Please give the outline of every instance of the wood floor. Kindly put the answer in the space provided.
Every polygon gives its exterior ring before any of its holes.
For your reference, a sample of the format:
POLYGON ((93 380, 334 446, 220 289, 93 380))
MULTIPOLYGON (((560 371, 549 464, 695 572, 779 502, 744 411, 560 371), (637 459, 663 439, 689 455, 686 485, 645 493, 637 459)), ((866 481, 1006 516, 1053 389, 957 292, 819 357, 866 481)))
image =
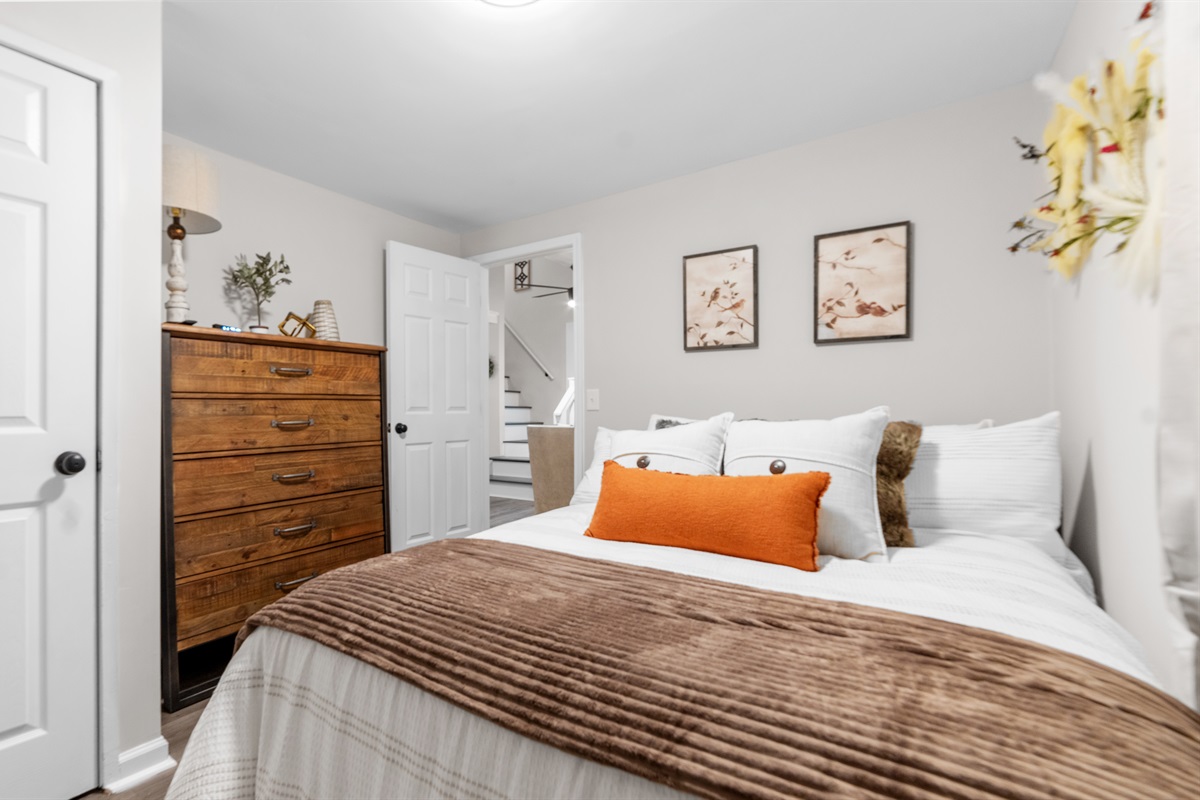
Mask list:
POLYGON ((490 497, 490 523, 493 527, 520 519, 534 514, 534 505, 531 501, 494 497, 490 497))
MULTIPOLYGON (((172 714, 162 713, 162 734, 168 741, 170 754, 177 762, 181 757, 195 725, 207 703, 203 701, 172 714)), ((120 800, 160 800, 164 798, 174 773, 173 769, 156 776, 147 782, 125 792, 113 794, 98 790, 82 796, 81 800, 108 797, 120 800)), ((529 501, 493 497, 490 501, 490 522, 492 527, 533 515, 535 505, 529 501)))
MULTIPOLYGON (((170 755, 178 762, 196 723, 207 704, 205 700, 171 714, 163 712, 162 717, 162 734, 168 741, 170 755)), ((98 789, 82 797, 82 800, 105 797, 116 798, 120 800, 162 800, 165 796, 175 769, 171 769, 156 776, 150 780, 125 792, 113 794, 98 789)))

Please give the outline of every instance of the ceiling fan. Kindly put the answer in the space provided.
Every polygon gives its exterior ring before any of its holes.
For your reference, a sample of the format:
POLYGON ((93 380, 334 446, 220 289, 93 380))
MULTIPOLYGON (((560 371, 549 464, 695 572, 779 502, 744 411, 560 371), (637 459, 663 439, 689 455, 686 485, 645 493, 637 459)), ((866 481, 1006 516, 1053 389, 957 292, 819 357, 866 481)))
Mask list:
POLYGON ((557 291, 548 292, 544 294, 534 296, 534 299, 548 297, 560 294, 567 294, 567 303, 569 307, 574 308, 575 304, 573 293, 573 287, 565 287, 550 285, 545 285, 528 283, 527 286, 533 288, 538 288, 553 289, 557 291))

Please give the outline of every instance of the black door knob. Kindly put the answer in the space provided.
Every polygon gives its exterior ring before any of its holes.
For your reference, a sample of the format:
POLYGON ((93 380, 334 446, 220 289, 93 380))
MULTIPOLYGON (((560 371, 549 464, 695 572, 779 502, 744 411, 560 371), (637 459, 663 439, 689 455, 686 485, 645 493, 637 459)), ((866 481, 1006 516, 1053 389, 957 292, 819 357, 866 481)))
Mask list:
POLYGON ((80 453, 72 451, 67 451, 58 456, 54 464, 55 469, 60 473, 67 476, 74 475, 82 471, 86 466, 86 460, 80 453))
POLYGON ((403 423, 396 423, 395 428, 395 432, 398 434, 404 434, 408 431, 408 426, 403 423))

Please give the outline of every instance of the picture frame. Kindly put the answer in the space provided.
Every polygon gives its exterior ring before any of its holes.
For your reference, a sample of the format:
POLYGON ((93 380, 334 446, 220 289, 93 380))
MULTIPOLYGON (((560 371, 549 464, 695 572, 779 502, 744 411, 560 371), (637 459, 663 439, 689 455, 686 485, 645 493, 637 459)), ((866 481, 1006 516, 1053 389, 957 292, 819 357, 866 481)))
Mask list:
POLYGON ((683 256, 683 273, 684 351, 691 352, 757 348, 759 344, 757 275, 758 269, 758 245, 740 247, 683 256))
POLYGON ((532 285, 532 260, 519 260, 514 262, 514 291, 522 291, 530 289, 532 285))
POLYGON ((814 334, 814 343, 819 345, 892 340, 908 340, 912 338, 912 222, 904 221, 818 235, 814 237, 814 334))

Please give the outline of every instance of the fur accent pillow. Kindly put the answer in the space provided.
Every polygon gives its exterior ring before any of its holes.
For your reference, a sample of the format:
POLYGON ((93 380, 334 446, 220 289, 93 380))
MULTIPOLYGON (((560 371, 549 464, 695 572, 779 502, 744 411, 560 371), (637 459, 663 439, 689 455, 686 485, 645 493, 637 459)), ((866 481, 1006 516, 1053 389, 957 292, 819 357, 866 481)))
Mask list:
POLYGON ((914 545, 913 533, 908 524, 904 481, 911 471, 921 439, 922 426, 907 422, 890 422, 885 429, 876 464, 878 508, 886 544, 892 547, 910 547, 914 545))

